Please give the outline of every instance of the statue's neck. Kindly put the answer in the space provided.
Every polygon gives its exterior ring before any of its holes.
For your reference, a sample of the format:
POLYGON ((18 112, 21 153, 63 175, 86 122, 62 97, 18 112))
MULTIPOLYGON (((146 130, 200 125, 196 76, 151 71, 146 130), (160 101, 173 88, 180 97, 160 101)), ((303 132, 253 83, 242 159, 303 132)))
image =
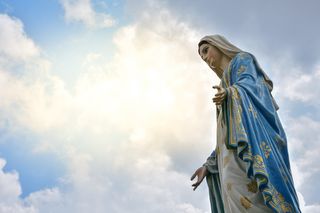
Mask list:
POLYGON ((226 70, 228 68, 230 61, 231 63, 231 58, 227 57, 229 56, 223 55, 221 59, 220 65, 219 68, 218 68, 216 73, 220 79, 222 78, 224 70, 226 70))

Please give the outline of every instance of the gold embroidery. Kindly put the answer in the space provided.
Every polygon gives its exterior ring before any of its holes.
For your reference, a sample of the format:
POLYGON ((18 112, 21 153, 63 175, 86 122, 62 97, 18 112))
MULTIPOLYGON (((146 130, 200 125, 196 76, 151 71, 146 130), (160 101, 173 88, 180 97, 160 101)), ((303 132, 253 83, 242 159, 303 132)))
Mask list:
MULTIPOLYGON (((242 112, 242 108, 240 104, 239 105, 238 100, 235 100, 234 102, 236 106, 235 107, 235 111, 236 125, 237 133, 240 134, 246 134, 244 129, 242 125, 242 116, 241 118, 242 112)), ((235 88, 233 93, 235 98, 236 99, 240 99, 239 96, 238 90, 236 89, 235 88)))
POLYGON ((217 157, 220 153, 220 151, 219 146, 217 146, 216 151, 217 157))
POLYGON ((257 119, 257 113, 251 104, 250 102, 250 108, 249 106, 248 110, 251 111, 255 119, 256 117, 257 119))
POLYGON ((248 144, 248 150, 247 148, 248 152, 247 154, 251 159, 252 157, 252 149, 250 144, 248 144))
POLYGON ((247 184, 247 187, 248 191, 255 193, 258 191, 257 183, 256 180, 252 180, 251 182, 247 184))
POLYGON ((247 66, 241 65, 239 69, 237 71, 238 76, 240 74, 244 71, 245 71, 246 67, 247 66))
POLYGON ((232 183, 228 182, 227 185, 227 190, 230 191, 231 191, 232 187, 232 183))
POLYGON ((235 143, 233 135, 233 121, 232 117, 233 115, 231 113, 233 108, 232 104, 233 106, 233 97, 232 97, 234 92, 234 88, 231 87, 230 89, 231 95, 232 93, 231 100, 229 106, 230 115, 229 120, 230 127, 229 130, 229 141, 225 142, 228 144, 235 145, 235 143))
POLYGON ((252 151, 251 146, 248 142, 247 147, 245 153, 244 151, 243 159, 246 160, 252 161, 252 151))
POLYGON ((264 162, 262 156, 261 156, 257 154, 253 158, 253 170, 257 173, 264 174, 262 175, 266 177, 264 177, 257 179, 258 185, 265 184, 267 183, 268 179, 268 173, 266 171, 264 162))
POLYGON ((260 145, 260 146, 263 151, 266 158, 268 159, 271 151, 271 149, 267 144, 265 141, 262 141, 260 145))
POLYGON ((235 99, 239 100, 240 98, 239 93, 237 89, 236 88, 233 94, 235 99))
POLYGON ((236 86, 230 88, 230 99, 231 99, 228 105, 230 114, 229 119, 230 129, 229 127, 228 134, 228 138, 226 141, 227 148, 234 148, 233 146, 237 146, 236 142, 240 140, 247 141, 247 135, 242 122, 242 109, 240 101, 236 98, 237 96, 240 100, 239 94, 239 93, 236 86))
POLYGON ((241 205, 246 209, 248 209, 252 207, 252 203, 251 202, 247 197, 243 196, 240 198, 241 205))
POLYGON ((281 203, 281 208, 282 212, 289 213, 293 213, 292 207, 289 203, 285 202, 286 203, 281 203))
POLYGON ((272 198, 272 200, 268 203, 278 211, 276 212, 290 213, 294 213, 293 208, 291 204, 285 201, 285 199, 282 194, 277 191, 272 184, 266 191, 270 194, 271 194, 272 198))
POLYGON ((230 157, 229 156, 225 156, 223 160, 223 167, 225 167, 230 161, 230 157))
MULTIPOLYGON (((236 85, 235 85, 231 87, 230 86, 231 71, 232 71, 231 67, 229 64, 228 71, 224 76, 223 74, 222 83, 224 87, 229 87, 228 93, 229 91, 230 95, 228 95, 228 103, 227 105, 229 114, 228 123, 230 124, 230 128, 228 128, 228 136, 226 142, 225 142, 228 149, 233 148, 237 145, 236 143, 240 140, 247 141, 247 135, 242 123, 242 109, 240 100, 241 100, 238 89, 237 89, 236 85)), ((242 57, 248 57, 250 58, 248 53, 240 53, 239 56, 242 57)))
POLYGON ((255 155, 254 158, 254 162, 253 166, 256 168, 260 169, 264 169, 265 167, 263 160, 263 158, 259 155, 255 155))

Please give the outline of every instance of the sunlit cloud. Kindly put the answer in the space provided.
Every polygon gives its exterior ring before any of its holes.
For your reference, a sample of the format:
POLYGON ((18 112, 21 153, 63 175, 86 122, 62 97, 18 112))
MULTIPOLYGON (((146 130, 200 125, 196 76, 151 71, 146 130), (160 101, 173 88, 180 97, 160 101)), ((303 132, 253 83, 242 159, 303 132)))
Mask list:
POLYGON ((2 106, 7 116, 14 121, 18 129, 28 129, 39 137, 40 141, 34 148, 34 152, 54 152, 60 158, 65 159, 67 171, 61 178, 57 189, 46 189, 30 194, 25 200, 27 204, 42 212, 49 207, 64 212, 87 212, 94 207, 96 212, 103 212, 107 209, 113 212, 141 212, 141 205, 145 206, 145 212, 206 212, 198 205, 204 203, 209 209, 208 200, 200 195, 192 192, 189 177, 194 168, 202 163, 214 145, 212 139, 214 135, 211 130, 214 116, 214 106, 209 102, 208 89, 211 85, 210 79, 212 75, 199 60, 196 47, 199 36, 186 24, 177 22, 168 11, 163 10, 160 16, 150 19, 151 15, 134 24, 120 28, 113 38, 117 49, 113 61, 106 63, 96 63, 103 57, 97 53, 89 53, 83 60, 82 64, 86 70, 81 73, 72 91, 64 87, 65 82, 47 71, 38 72, 36 77, 33 72, 26 72, 23 78, 16 78, 4 70, 0 74, 7 89, 2 95, 7 104, 2 106), (186 193, 190 194, 190 199, 183 199, 186 193), (14 109, 10 108, 14 103, 19 107, 14 109), (64 201, 63 196, 68 196, 68 202, 64 201), (62 203, 52 205, 50 201, 62 203), (89 200, 94 195, 96 201, 89 200), (40 198, 49 195, 48 199, 40 198))
POLYGON ((65 12, 65 18, 67 22, 79 22, 90 28, 104 28, 113 26, 116 22, 114 18, 110 15, 105 13, 97 12, 93 8, 91 0, 60 0, 65 12))
POLYGON ((35 57, 38 56, 40 51, 36 44, 25 34, 23 27, 23 23, 18 19, 10 17, 6 14, 0 14, 0 32, 1 30, 0 39, 0 68, 4 66, 8 66, 16 64, 20 64, 22 62, 26 62, 27 60, 31 60, 35 57))

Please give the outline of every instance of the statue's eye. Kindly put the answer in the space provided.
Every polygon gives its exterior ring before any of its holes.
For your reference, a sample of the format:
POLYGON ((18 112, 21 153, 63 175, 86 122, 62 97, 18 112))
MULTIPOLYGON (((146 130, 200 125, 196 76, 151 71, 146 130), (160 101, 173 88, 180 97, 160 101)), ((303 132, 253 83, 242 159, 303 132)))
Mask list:
POLYGON ((203 54, 207 54, 208 50, 208 47, 204 47, 206 48, 203 48, 202 52, 203 54))

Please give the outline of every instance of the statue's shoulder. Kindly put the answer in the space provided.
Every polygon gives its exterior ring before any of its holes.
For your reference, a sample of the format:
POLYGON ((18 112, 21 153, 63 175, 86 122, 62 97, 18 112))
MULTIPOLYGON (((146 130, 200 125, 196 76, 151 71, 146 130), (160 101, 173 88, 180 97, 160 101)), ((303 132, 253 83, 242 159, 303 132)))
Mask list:
POLYGON ((231 66, 233 69, 237 69, 242 66, 247 65, 251 63, 253 63, 254 59, 254 57, 251 53, 247 52, 240 52, 236 54, 232 60, 231 64, 233 65, 231 66))
POLYGON ((253 55, 251 53, 242 51, 242 52, 237 53, 235 57, 236 60, 239 61, 244 60, 244 61, 248 60, 252 60, 253 59, 253 55))
POLYGON ((230 75, 234 76, 238 76, 243 73, 245 72, 248 73, 256 72, 255 69, 251 69, 256 66, 254 66, 254 57, 251 53, 247 52, 240 52, 236 54, 232 60, 231 65, 230 75))

